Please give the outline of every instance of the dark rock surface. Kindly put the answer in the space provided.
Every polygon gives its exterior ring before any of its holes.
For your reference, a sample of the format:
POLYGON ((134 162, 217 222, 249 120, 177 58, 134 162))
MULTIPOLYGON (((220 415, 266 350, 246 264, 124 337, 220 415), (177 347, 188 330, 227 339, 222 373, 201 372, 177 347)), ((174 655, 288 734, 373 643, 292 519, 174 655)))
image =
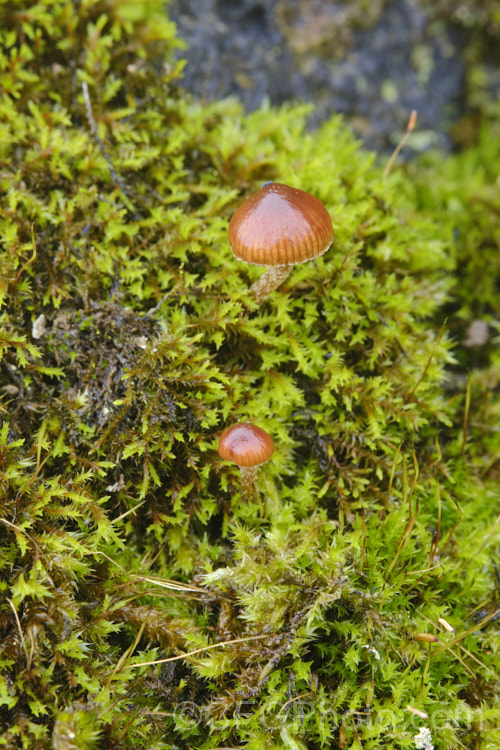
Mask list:
POLYGON ((431 24, 423 8, 414 0, 333 2, 329 0, 172 0, 168 10, 189 47, 183 85, 199 96, 213 100, 235 94, 249 110, 257 108, 266 98, 275 105, 289 100, 313 102, 315 108, 310 121, 313 126, 333 113, 342 113, 368 144, 380 151, 390 147, 391 135, 404 130, 410 110, 418 109, 418 131, 412 138, 413 147, 418 149, 433 145, 449 148, 448 128, 463 109, 465 98, 465 66, 463 58, 467 32, 452 23, 431 24))

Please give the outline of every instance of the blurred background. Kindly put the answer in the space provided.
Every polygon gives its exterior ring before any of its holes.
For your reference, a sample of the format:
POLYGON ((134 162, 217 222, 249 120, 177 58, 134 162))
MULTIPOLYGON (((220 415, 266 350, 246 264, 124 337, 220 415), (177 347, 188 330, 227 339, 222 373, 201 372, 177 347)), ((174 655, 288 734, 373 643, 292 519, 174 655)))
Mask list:
POLYGON ((190 50, 184 73, 184 86, 202 98, 215 99, 236 95, 250 111, 267 101, 275 105, 288 101, 302 101, 314 103, 309 125, 314 126, 334 113, 342 113, 358 135, 371 147, 380 152, 391 149, 406 126, 410 110, 418 109, 418 125, 406 153, 437 147, 447 150, 474 144, 482 119, 497 112, 500 86, 500 4, 498 0, 255 0, 172 0, 169 13, 190 50))

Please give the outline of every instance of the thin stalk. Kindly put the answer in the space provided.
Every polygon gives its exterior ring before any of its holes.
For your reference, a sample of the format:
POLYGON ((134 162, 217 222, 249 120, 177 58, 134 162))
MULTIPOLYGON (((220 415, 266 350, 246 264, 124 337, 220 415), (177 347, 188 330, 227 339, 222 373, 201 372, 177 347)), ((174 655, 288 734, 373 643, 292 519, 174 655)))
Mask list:
POLYGON ((257 485, 257 466, 252 467, 240 467, 241 471, 241 496, 244 501, 252 502, 260 499, 260 497, 257 485))
POLYGON ((383 174, 382 179, 385 179, 388 175, 393 164, 399 153, 409 138, 411 133, 414 129, 416 124, 417 118, 417 110, 412 110, 410 114, 406 131, 402 138, 400 140, 392 154, 387 164, 383 174))
POLYGON ((424 703, 423 702, 424 694, 424 685, 429 671, 432 653, 431 650, 432 643, 429 643, 428 650, 428 656, 422 672, 420 688, 420 704, 424 703))
POLYGON ((249 293, 259 305, 276 289, 283 283, 288 276, 293 265, 285 265, 283 266, 270 266, 267 270, 250 288, 249 293))

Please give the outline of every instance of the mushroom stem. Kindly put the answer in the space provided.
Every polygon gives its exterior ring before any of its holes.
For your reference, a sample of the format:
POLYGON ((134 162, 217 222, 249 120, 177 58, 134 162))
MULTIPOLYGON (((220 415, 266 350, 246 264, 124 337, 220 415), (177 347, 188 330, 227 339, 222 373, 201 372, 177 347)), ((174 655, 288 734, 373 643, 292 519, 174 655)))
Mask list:
POLYGON ((260 497, 257 485, 257 466, 249 467, 241 466, 241 496, 244 501, 254 501, 260 499, 260 497))
POLYGON ((260 305, 289 275, 292 265, 285 265, 281 266, 272 266, 268 268, 266 272, 262 274, 260 278, 251 286, 249 293, 256 301, 260 305))

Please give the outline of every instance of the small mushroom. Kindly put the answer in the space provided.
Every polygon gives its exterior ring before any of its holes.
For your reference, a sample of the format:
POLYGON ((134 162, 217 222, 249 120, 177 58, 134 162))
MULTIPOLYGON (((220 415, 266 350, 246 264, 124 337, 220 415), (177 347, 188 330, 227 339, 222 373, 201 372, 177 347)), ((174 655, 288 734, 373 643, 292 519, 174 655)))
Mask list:
POLYGON ((262 429, 249 423, 238 423, 225 429, 220 437, 218 445, 218 451, 221 458, 235 462, 241 469, 241 495, 243 499, 250 500, 258 498, 257 479, 257 467, 270 459, 274 451, 274 444, 270 435, 262 429))
POLYGON ((251 286, 250 293, 259 304, 286 279, 293 265, 311 260, 325 253, 333 241, 333 228, 330 215, 321 201, 307 192, 279 183, 270 182, 265 184, 242 203, 231 218, 228 229, 229 242, 236 258, 248 263, 268 266, 268 270, 251 286))

